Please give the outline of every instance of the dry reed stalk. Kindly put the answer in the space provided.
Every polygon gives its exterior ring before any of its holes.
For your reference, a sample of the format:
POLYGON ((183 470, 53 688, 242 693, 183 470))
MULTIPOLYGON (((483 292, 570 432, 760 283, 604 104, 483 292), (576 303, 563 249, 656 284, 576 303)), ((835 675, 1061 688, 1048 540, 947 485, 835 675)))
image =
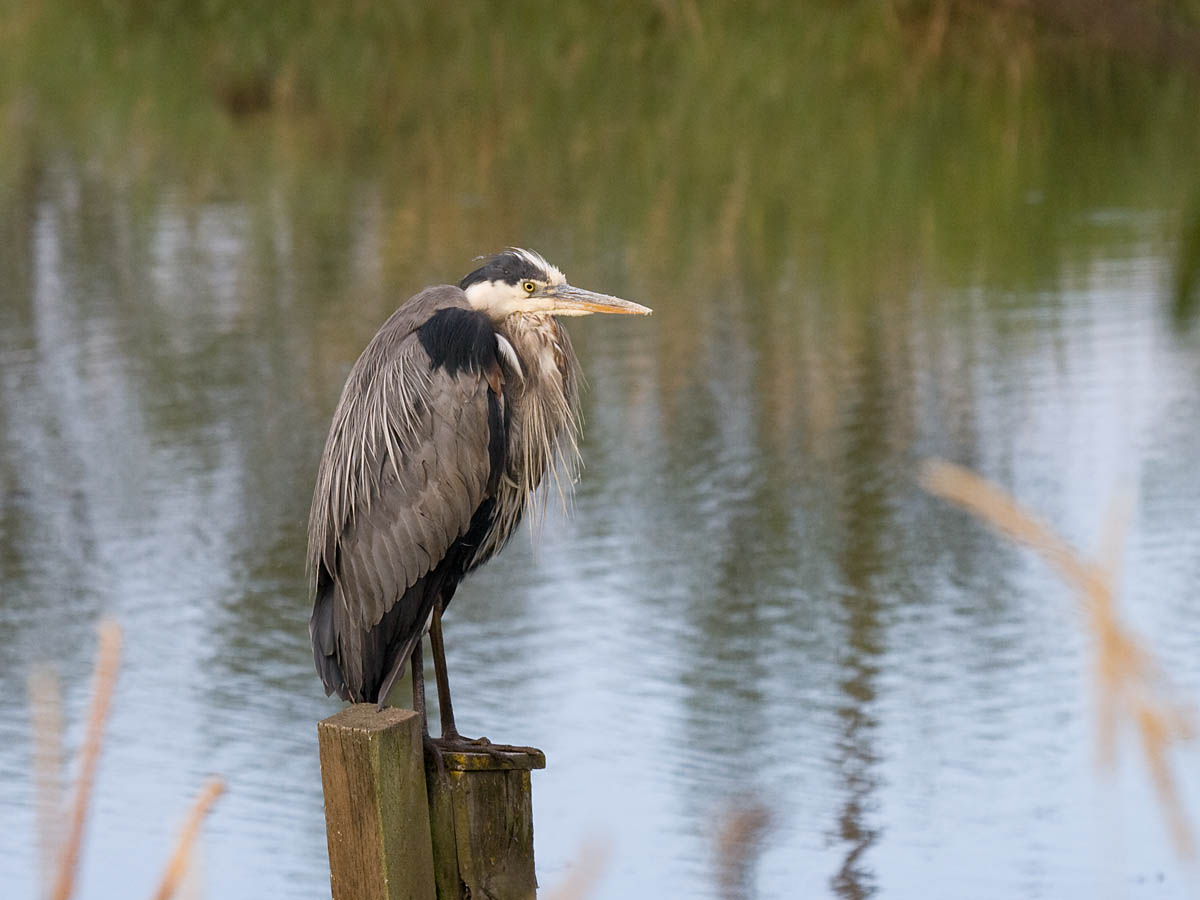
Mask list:
POLYGON ((42 882, 39 894, 42 898, 48 898, 53 887, 52 878, 57 866, 62 844, 62 824, 64 811, 61 780, 63 761, 63 722, 61 694, 57 678, 53 671, 46 667, 39 666, 30 674, 29 685, 33 747, 33 760, 38 854, 42 882))
POLYGON ((1094 666, 1098 701, 1097 739, 1100 762, 1110 769, 1115 759, 1117 731, 1123 722, 1133 727, 1140 737, 1149 772, 1178 851, 1185 860, 1194 858, 1195 844, 1167 756, 1172 743, 1191 739, 1195 734, 1193 709, 1163 696, 1161 672, 1150 653, 1117 618, 1114 597, 1120 550, 1128 515, 1127 506, 1118 508, 1107 520, 1102 548, 1107 560, 1099 562, 1086 560, 1047 525, 1000 489, 963 468, 940 461, 930 461, 922 474, 922 483, 929 492, 957 504, 1000 532, 1038 552, 1078 593, 1084 615, 1095 640, 1094 666))
POLYGON ((87 815, 87 810, 101 747, 104 728, 108 715, 117 677, 120 656, 121 630, 115 622, 107 620, 100 623, 98 652, 94 671, 93 692, 84 742, 80 754, 80 766, 66 840, 63 844, 55 886, 51 894, 54 900, 67 900, 71 895, 78 866, 83 831, 87 815))
POLYGON ((756 801, 747 801, 729 810, 717 836, 717 879, 722 897, 733 900, 751 896, 750 871, 762 849, 763 842, 772 827, 771 811, 763 804, 756 801))
POLYGON ((197 841, 192 848, 186 872, 175 895, 178 900, 202 900, 204 893, 203 887, 204 883, 203 874, 204 870, 203 845, 202 841, 197 841))
POLYGON ((201 825, 215 801, 225 790, 224 784, 220 778, 211 778, 202 789, 195 801, 181 830, 159 887, 154 896, 154 900, 166 900, 173 896, 187 872, 201 825))
POLYGON ((577 863, 560 884, 545 896, 545 900, 581 900, 592 892, 604 869, 611 851, 607 842, 592 841, 584 845, 578 856, 577 863))

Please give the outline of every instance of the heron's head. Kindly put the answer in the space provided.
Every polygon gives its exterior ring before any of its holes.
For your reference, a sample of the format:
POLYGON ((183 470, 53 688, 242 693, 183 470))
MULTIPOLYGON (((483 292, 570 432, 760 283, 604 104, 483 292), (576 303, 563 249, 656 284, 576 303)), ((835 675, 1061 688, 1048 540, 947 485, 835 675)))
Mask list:
POLYGON ((569 285, 561 271, 534 252, 513 247, 492 257, 459 283, 473 308, 486 312, 495 321, 518 313, 563 316, 580 316, 599 313, 648 315, 653 311, 645 306, 608 295, 585 290, 569 285))

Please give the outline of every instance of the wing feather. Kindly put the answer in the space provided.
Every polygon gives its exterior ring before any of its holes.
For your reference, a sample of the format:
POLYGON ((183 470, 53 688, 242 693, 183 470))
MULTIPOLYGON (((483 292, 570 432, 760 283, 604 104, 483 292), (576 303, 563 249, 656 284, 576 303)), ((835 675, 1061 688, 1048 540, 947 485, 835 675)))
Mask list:
MULTIPOLYGON (((452 377, 439 371, 432 376, 429 391, 429 405, 424 424, 434 425, 422 435, 409 432, 405 441, 411 452, 392 459, 383 440, 367 447, 366 453, 381 455, 383 476, 374 484, 355 485, 350 492, 359 502, 351 503, 335 542, 342 556, 372 556, 374 545, 392 552, 400 565, 373 573, 383 580, 370 586, 393 594, 392 600, 440 562, 453 540, 465 532, 470 523, 470 512, 483 501, 486 478, 470 471, 488 468, 487 435, 472 420, 482 421, 486 427, 488 386, 483 379, 463 371, 452 377), (441 484, 458 476, 468 485, 466 505, 472 507, 465 516, 460 505, 450 502, 441 484), (452 407, 461 427, 455 429, 436 410, 445 406, 452 407)), ((417 368, 430 365, 416 342, 403 357, 402 364, 417 368)), ((381 611, 371 616, 371 625, 381 619, 381 611)))
POLYGON ((334 417, 320 467, 309 525, 309 570, 317 594, 310 626, 318 670, 328 689, 348 699, 365 700, 396 673, 394 656, 411 648, 414 633, 418 639, 432 601, 426 579, 471 526, 472 518, 486 498, 490 472, 489 383, 483 370, 435 365, 416 330, 424 318, 449 305, 470 309, 458 288, 441 287, 427 290, 399 309, 377 334, 352 369, 334 417))

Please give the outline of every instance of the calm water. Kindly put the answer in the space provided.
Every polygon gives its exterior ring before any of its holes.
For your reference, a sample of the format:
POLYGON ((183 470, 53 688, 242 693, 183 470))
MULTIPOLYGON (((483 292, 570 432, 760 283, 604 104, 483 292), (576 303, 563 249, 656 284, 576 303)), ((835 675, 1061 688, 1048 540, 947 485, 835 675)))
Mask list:
MULTIPOLYGON (((1007 487, 1080 545, 1094 546, 1113 492, 1134 492, 1122 606, 1184 696, 1200 697, 1200 624, 1192 604, 1200 581, 1200 340, 1172 324, 1165 301, 1180 203, 1167 137, 1082 160, 1055 143, 1000 174, 994 197, 971 192, 947 153, 899 192, 836 180, 842 135, 825 169, 796 176, 793 196, 765 175, 692 197, 678 183, 624 211, 599 172, 562 209, 532 196, 540 178, 568 183, 574 169, 512 172, 495 193, 441 192, 401 175, 278 171, 251 159, 247 176, 197 184, 151 169, 129 175, 40 144, 4 187, 0 243, 0 876, 4 897, 33 897, 36 882, 26 676, 35 663, 53 662, 65 684, 72 747, 78 740, 98 619, 107 613, 124 625, 126 654, 88 834, 81 897, 101 900, 149 893, 189 800, 210 772, 230 786, 206 827, 201 866, 205 897, 322 898, 329 890, 314 723, 339 707, 322 697, 308 650, 303 530, 317 458, 341 383, 357 352, 394 306, 428 281, 459 279, 477 254, 519 242, 539 249, 582 284, 654 305, 653 319, 570 321, 587 374, 585 468, 569 519, 557 513, 463 586, 447 619, 448 652, 462 730, 544 747, 550 765, 534 777, 538 866, 543 887, 557 884, 593 838, 611 845, 597 897, 715 897, 714 832, 731 807, 762 801, 774 823, 751 868, 761 897, 1195 897, 1194 876, 1175 859, 1135 743, 1127 741, 1114 779, 1096 774, 1089 645, 1069 593, 1036 561, 920 491, 915 473, 930 455, 966 464, 1007 487)), ((1200 815, 1200 774, 1194 749, 1177 758, 1186 806, 1200 815)))

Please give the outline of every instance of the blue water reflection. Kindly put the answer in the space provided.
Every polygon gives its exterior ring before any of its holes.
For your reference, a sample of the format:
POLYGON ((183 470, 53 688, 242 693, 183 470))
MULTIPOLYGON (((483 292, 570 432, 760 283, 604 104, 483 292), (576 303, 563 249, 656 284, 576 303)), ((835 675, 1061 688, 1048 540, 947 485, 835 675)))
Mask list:
MULTIPOLYGON (((554 886, 593 836, 613 841, 598 896, 714 896, 714 834, 728 804, 746 796, 767 804, 775 824, 754 867, 762 896, 1092 896, 1110 889, 1188 896, 1144 771, 1128 752, 1111 788, 1095 774, 1089 646, 1069 594, 1040 565, 919 490, 920 460, 939 455, 977 468, 1035 506, 1071 539, 1092 547, 1114 488, 1136 490, 1124 578, 1124 613, 1149 638, 1176 686, 1197 695, 1200 631, 1188 605, 1200 575, 1200 487, 1191 460, 1200 441, 1200 354, 1194 336, 1174 331, 1161 303, 1160 216, 1103 209, 1077 227, 1097 248, 1052 290, 924 280, 859 303, 831 294, 801 256, 779 261, 775 287, 711 283, 705 293, 641 283, 617 264, 586 279, 655 305, 653 320, 570 323, 588 375, 586 465, 569 518, 552 508, 533 542, 525 534, 459 592, 447 621, 448 652, 462 730, 544 747, 550 765, 534 779, 540 882, 554 886), (1117 222, 1124 241, 1094 238, 1117 222)), ((321 696, 307 647, 303 531, 316 461, 335 397, 353 357, 402 292, 420 286, 422 273, 383 270, 378 231, 387 214, 353 216, 325 253, 294 234, 295 222, 234 198, 202 204, 164 191, 149 208, 69 167, 45 171, 14 194, 0 266, 7 292, 0 310, 0 559, 6 588, 0 608, 0 878, 14 897, 33 895, 35 861, 25 678, 32 665, 50 660, 65 681, 72 745, 78 740, 98 617, 109 613, 124 625, 126 654, 84 858, 85 898, 150 891, 189 798, 211 772, 230 784, 207 828, 200 875, 208 897, 325 897, 328 881, 314 723, 339 707, 321 696)), ((1193 758, 1182 758, 1188 806, 1200 812, 1193 758)))

